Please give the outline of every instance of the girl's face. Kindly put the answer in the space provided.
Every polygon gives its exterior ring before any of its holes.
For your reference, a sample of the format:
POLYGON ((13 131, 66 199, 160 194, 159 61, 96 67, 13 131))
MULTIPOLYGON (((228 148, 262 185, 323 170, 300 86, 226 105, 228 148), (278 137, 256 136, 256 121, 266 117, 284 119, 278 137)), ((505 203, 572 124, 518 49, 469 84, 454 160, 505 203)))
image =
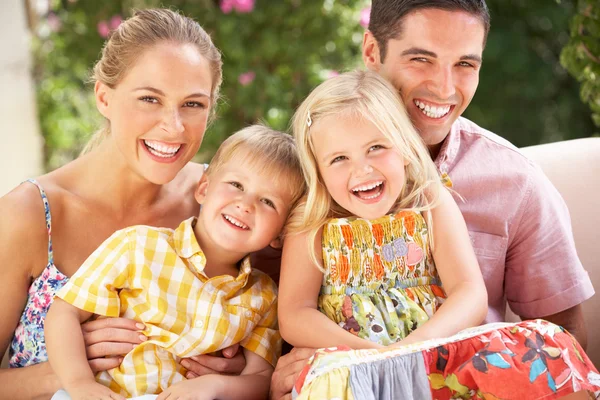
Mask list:
POLYGON ((341 115, 328 117, 317 121, 310 129, 318 170, 329 193, 338 204, 352 214, 362 218, 375 219, 387 214, 395 204, 405 183, 405 160, 397 149, 371 122, 361 118, 341 115))
POLYGON ((172 180, 197 152, 202 141, 206 128, 211 102, 212 75, 208 61, 200 54, 194 45, 188 44, 161 43, 150 48, 142 53, 119 84, 113 89, 99 82, 96 86, 96 97, 99 110, 110 122, 110 139, 120 154, 126 166, 145 179, 156 184, 165 184, 172 180))

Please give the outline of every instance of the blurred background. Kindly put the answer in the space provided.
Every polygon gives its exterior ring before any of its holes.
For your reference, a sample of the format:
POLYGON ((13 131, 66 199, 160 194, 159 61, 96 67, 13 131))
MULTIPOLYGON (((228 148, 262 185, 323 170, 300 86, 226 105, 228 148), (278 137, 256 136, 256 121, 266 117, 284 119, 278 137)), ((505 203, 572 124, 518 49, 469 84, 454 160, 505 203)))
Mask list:
MULTIPOLYGON (((224 80, 217 118, 208 131, 196 160, 208 161, 221 140, 241 127, 261 120, 277 129, 286 129, 294 109, 315 85, 337 73, 363 66, 360 56, 362 36, 369 19, 370 0, 2 0, 0 7, 0 84, 4 91, 0 99, 0 145, 5 151, 0 160, 0 196, 24 179, 56 168, 77 157, 85 143, 102 122, 93 102, 92 85, 87 83, 88 75, 108 35, 136 8, 170 6, 199 21, 223 53, 224 80)), ((518 147, 597 135, 600 129, 600 0, 487 0, 492 19, 492 27, 485 52, 478 91, 464 116, 506 138, 518 147)))

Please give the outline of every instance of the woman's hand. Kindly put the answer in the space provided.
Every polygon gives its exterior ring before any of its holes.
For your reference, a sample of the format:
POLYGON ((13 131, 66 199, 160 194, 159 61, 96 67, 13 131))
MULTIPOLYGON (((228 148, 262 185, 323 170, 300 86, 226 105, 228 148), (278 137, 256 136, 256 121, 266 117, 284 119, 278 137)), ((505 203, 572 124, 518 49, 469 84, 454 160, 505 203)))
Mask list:
POLYGON ((222 350, 222 357, 210 355, 206 354, 183 359, 180 364, 189 371, 186 374, 186 378, 190 379, 209 374, 216 374, 239 375, 246 366, 246 361, 238 343, 222 350))
POLYGON ((219 384, 215 377, 208 376, 205 376, 194 379, 181 381, 170 386, 157 397, 156 400, 213 400, 219 398, 219 392, 223 392, 223 388, 218 387, 219 384))
POLYGON ((122 356, 128 353, 137 345, 148 339, 139 332, 145 328, 144 325, 133 320, 124 318, 102 318, 86 322, 81 326, 86 347, 86 353, 91 368, 94 373, 114 368, 119 366, 122 360, 122 356))
POLYGON ((291 352, 283 356, 279 359, 271 379, 270 394, 270 400, 291 400, 291 391, 301 371, 306 365, 309 358, 314 355, 316 349, 306 348, 294 348, 291 352))

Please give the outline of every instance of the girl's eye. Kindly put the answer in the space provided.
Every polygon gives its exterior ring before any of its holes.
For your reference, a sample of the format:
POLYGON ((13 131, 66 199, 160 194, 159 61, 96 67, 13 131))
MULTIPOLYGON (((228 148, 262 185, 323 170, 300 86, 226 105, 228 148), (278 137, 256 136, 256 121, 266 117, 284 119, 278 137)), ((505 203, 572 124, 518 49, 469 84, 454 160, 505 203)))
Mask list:
POLYGON ((148 96, 144 96, 140 98, 141 101, 154 104, 158 103, 158 99, 154 98, 156 97, 148 96))
POLYGON ((206 105, 200 102, 194 101, 189 101, 185 103, 184 104, 185 107, 196 108, 202 108, 202 109, 206 108, 206 105))
POLYGON ((381 145, 374 145, 369 148, 369 151, 376 151, 374 150, 384 149, 385 147, 381 145))
POLYGON ((276 208, 274 203, 271 200, 264 198, 260 200, 262 201, 262 202, 268 206, 274 209, 276 208))
POLYGON ((243 190, 243 186, 239 183, 234 181, 235 182, 229 182, 230 185, 240 190, 243 190))
POLYGON ((345 156, 338 156, 334 158, 331 162, 331 164, 342 161, 347 159, 347 157, 345 156))

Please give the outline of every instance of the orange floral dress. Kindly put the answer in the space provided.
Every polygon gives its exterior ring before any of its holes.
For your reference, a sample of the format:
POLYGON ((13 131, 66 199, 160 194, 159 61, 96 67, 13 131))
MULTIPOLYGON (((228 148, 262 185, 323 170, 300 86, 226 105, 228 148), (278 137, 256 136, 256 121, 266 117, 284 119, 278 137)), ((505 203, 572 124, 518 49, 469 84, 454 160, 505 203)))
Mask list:
POLYGON ((427 225, 421 213, 412 211, 403 211, 371 221, 359 218, 348 218, 332 219, 325 225, 322 236, 323 258, 325 272, 318 302, 319 310, 345 329, 362 338, 387 346, 402 339, 431 317, 445 298, 430 250, 427 225))

